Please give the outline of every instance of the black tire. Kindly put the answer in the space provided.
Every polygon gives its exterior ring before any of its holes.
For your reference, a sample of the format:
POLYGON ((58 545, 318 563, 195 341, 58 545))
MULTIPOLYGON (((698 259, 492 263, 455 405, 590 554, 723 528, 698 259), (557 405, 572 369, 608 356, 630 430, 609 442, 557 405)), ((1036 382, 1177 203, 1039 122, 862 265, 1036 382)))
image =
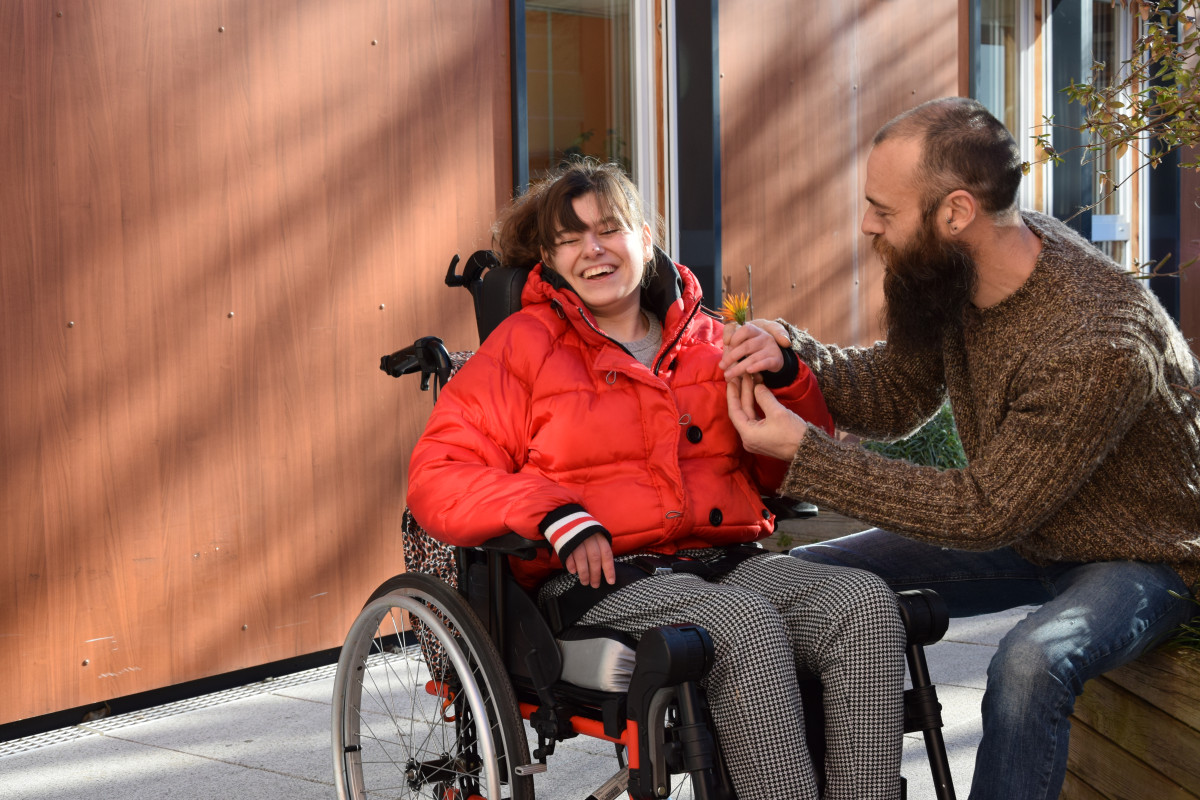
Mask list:
POLYGON ((443 582, 428 575, 409 573, 395 577, 380 587, 353 623, 342 650, 335 677, 332 727, 336 785, 341 800, 365 800, 369 798, 427 798, 431 800, 533 800, 533 777, 514 775, 513 769, 530 763, 525 729, 510 682, 497 651, 481 622, 462 597, 443 582))

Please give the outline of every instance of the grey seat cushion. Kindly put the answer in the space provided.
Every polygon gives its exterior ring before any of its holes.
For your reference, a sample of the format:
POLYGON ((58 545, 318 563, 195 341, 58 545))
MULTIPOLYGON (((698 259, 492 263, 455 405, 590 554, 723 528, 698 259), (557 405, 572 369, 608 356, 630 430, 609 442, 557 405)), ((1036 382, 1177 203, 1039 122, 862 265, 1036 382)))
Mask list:
POLYGON ((583 688, 607 692, 627 692, 634 669, 636 642, 631 636, 611 629, 588 627, 572 627, 562 632, 557 640, 563 659, 562 680, 583 688))

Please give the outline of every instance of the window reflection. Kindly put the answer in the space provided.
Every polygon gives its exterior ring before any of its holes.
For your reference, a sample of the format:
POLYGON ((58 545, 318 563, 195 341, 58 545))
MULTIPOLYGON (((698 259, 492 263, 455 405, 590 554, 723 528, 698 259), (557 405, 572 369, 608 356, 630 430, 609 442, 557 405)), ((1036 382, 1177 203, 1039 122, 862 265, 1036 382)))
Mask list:
POLYGON ((529 176, 535 180, 574 155, 585 155, 622 164, 627 172, 632 175, 631 150, 631 0, 547 0, 525 4, 529 165, 529 176))
POLYGON ((1012 132, 1021 132, 1019 114, 1020 64, 1018 36, 1017 0, 984 0, 980 10, 980 38, 978 100, 1012 132))

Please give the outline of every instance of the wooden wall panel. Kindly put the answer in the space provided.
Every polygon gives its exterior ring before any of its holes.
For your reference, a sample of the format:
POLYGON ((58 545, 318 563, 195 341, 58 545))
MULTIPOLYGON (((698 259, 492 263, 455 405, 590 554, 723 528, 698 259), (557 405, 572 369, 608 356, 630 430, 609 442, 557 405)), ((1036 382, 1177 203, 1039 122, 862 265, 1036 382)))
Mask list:
POLYGON ((723 0, 720 5, 722 208, 722 270, 736 291, 744 291, 751 264, 756 316, 782 316, 810 330, 822 340, 842 344, 868 343, 879 336, 878 317, 881 301, 881 271, 859 227, 863 210, 863 172, 870 141, 878 127, 899 112, 926 100, 959 92, 960 6, 958 0, 853 0, 843 3, 797 3, 784 0, 723 0))
POLYGON ((511 186, 506 5, 490 1, 297 0, 14 0, 0 5, 0 557, 0 723, 334 647, 372 588, 402 567, 398 537, 408 454, 433 400, 377 371, 378 357, 429 332, 457 348, 474 344, 469 298, 440 284, 449 256, 487 244, 487 228, 511 186))

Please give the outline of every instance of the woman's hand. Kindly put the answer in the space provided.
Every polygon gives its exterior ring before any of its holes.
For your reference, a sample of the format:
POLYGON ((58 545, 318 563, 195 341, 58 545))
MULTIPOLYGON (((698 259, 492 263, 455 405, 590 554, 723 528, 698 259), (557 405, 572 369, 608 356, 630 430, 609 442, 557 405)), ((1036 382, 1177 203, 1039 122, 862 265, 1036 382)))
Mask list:
POLYGON ((566 559, 564 565, 568 572, 577 575, 580 583, 596 588, 600 587, 601 578, 611 585, 616 582, 614 560, 610 542, 603 534, 597 533, 588 538, 571 552, 566 559))
POLYGON ((747 451, 776 458, 788 462, 792 461, 808 427, 804 420, 781 404, 767 387, 754 381, 752 376, 744 375, 738 380, 727 383, 727 399, 730 419, 737 430, 747 451), (763 414, 761 419, 758 412, 760 408, 763 414))
POLYGON ((726 380, 732 382, 744 375, 778 372, 785 366, 781 347, 791 347, 786 330, 777 322, 759 319, 740 326, 730 323, 726 324, 724 330, 724 352, 718 367, 724 371, 726 380))

